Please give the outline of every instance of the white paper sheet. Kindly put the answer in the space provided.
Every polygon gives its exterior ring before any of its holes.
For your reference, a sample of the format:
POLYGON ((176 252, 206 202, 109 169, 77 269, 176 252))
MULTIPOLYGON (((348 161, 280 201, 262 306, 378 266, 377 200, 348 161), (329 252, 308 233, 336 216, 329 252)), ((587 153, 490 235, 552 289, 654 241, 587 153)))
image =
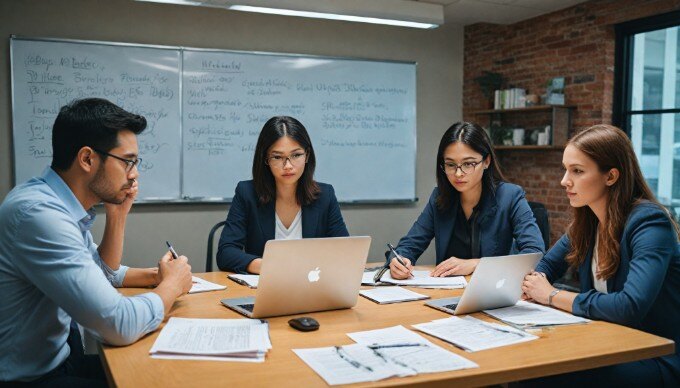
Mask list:
POLYGON ((428 299, 429 296, 421 294, 396 286, 392 287, 383 287, 360 291, 361 295, 377 303, 382 304, 396 303, 410 301, 428 299))
POLYGON ((415 332, 406 328, 401 325, 385 328, 351 333, 347 333, 348 336, 357 343, 367 345, 378 344, 401 343, 430 343, 427 339, 415 332))
POLYGON ((513 325, 529 327, 552 325, 559 325, 578 324, 590 322, 590 320, 580 317, 552 308, 534 303, 530 303, 525 301, 519 301, 515 306, 483 311, 487 314, 495 318, 513 325))
POLYGON ((190 293, 208 292, 206 291, 224 290, 228 287, 226 286, 211 282, 195 276, 192 276, 193 285, 189 292, 190 293))
POLYGON ((389 271, 384 274, 381 278, 381 281, 393 284, 407 286, 429 288, 465 288, 467 284, 464 276, 442 277, 434 277, 430 276, 430 271, 424 270, 417 270, 412 272, 413 278, 399 280, 392 277, 389 271))
POLYGON ((460 347, 471 352, 520 343, 538 339, 538 337, 512 327, 498 324, 485 322, 469 316, 464 318, 452 317, 433 321, 426 323, 413 325, 414 328, 460 347))
POLYGON ((228 278, 242 285, 248 286, 250 288, 257 288, 259 281, 259 275, 255 275, 233 274, 229 274, 228 278))
POLYGON ((171 317, 164 327, 150 350, 152 356, 159 356, 163 358, 202 359, 212 359, 220 356, 257 359, 263 358, 265 353, 272 348, 268 333, 268 325, 261 320, 241 319, 195 319, 171 317))

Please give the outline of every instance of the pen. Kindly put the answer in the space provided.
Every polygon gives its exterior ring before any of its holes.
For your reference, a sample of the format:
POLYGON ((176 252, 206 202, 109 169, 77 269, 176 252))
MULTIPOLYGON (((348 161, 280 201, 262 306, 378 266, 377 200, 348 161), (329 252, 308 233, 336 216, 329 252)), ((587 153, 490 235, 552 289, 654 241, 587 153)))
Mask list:
POLYGON ((423 346, 427 347, 429 345, 418 343, 397 343, 397 344, 377 345, 379 344, 369 345, 368 347, 375 350, 376 349, 390 348, 409 347, 418 347, 423 346))
MULTIPOLYGON (((401 256, 397 253, 395 248, 389 243, 387 243, 387 246, 395 256, 398 262, 405 267, 406 267, 406 263, 401 256)), ((409 270, 409 274, 411 277, 413 276, 411 272, 409 270)))
POLYGON ((174 248, 173 247, 169 242, 170 241, 166 241, 166 244, 174 259, 176 260, 178 259, 178 255, 174 248))

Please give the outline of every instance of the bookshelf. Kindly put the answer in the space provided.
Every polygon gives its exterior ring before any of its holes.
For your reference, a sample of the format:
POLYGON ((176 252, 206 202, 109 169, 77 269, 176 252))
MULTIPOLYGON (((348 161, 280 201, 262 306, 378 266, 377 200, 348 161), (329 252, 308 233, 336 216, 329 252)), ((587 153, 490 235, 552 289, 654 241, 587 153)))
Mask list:
MULTIPOLYGON (((577 108, 572 105, 537 105, 521 108, 480 110, 472 113, 477 116, 488 116, 488 124, 487 129, 494 131, 499 129, 493 126, 494 122, 502 128, 507 128, 514 126, 519 128, 532 127, 543 127, 550 125, 551 129, 550 134, 550 141, 548 145, 538 145, 534 144, 518 145, 507 145, 496 142, 493 147, 498 150, 512 150, 516 149, 531 150, 549 150, 562 149, 567 140, 569 132, 571 128, 571 119, 572 111, 577 108)), ((491 134, 492 140, 497 138, 492 132, 491 134)))

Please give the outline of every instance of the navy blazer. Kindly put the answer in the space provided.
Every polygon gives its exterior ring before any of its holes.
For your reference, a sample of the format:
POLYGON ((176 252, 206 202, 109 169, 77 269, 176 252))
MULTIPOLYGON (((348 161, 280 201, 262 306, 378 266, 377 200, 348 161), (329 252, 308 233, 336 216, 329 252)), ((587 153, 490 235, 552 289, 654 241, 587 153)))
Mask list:
MULTIPOLYGON (((646 201, 635 206, 627 219, 620 241, 620 262, 617 272, 607 282, 607 294, 594 290, 591 267, 592 263, 592 248, 595 238, 585 259, 578 269, 580 292, 573 302, 572 309, 574 315, 620 324, 674 340, 676 344, 676 351, 675 355, 656 358, 666 383, 675 384, 680 378, 680 270, 680 249, 675 231, 665 211, 655 204, 646 201)), ((539 263, 536 270, 545 273, 551 283, 562 276, 569 266, 565 259, 571 247, 569 238, 565 235, 554 245, 539 263)))
MULTIPOLYGON (((275 200, 270 201, 267 205, 259 205, 258 197, 252 180, 239 182, 227 216, 226 223, 222 231, 217 252, 217 265, 221 270, 239 273, 247 273, 247 267, 253 259, 262 257, 266 241, 275 239, 275 200)), ((319 183, 321 191, 317 199, 310 204, 302 206, 302 238, 327 237, 344 237, 349 236, 332 185, 319 183)))
MULTIPOLYGON (((520 253, 544 252, 545 248, 541 233, 521 187, 507 182, 500 182, 493 193, 491 190, 483 190, 478 224, 480 229, 480 253, 482 257, 501 256, 516 251, 520 253)), ((436 201, 439 189, 435 187, 426 206, 405 237, 401 238, 396 249, 400 255, 407 257, 415 262, 427 248, 433 238, 435 239, 436 257, 437 264, 447 259, 446 255, 455 225, 460 196, 458 192, 454 191, 449 208, 445 211, 440 211, 437 207, 436 201)))

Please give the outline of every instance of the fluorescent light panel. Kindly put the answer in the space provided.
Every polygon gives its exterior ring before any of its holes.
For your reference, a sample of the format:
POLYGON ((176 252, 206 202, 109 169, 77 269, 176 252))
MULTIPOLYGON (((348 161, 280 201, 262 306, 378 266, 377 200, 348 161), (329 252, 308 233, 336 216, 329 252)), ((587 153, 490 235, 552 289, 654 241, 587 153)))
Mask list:
POLYGON ((230 10, 289 16, 337 20, 427 29, 435 28, 444 23, 443 6, 435 4, 425 3, 408 0, 316 0, 312 1, 304 0, 136 0, 140 1, 200 6, 231 9, 230 10))
POLYGON ((438 28, 438 24, 421 23, 408 21, 357 16, 314 12, 272 8, 241 5, 233 5, 228 7, 231 10, 271 14, 290 16, 325 19, 367 23, 409 27, 427 29, 438 28))

